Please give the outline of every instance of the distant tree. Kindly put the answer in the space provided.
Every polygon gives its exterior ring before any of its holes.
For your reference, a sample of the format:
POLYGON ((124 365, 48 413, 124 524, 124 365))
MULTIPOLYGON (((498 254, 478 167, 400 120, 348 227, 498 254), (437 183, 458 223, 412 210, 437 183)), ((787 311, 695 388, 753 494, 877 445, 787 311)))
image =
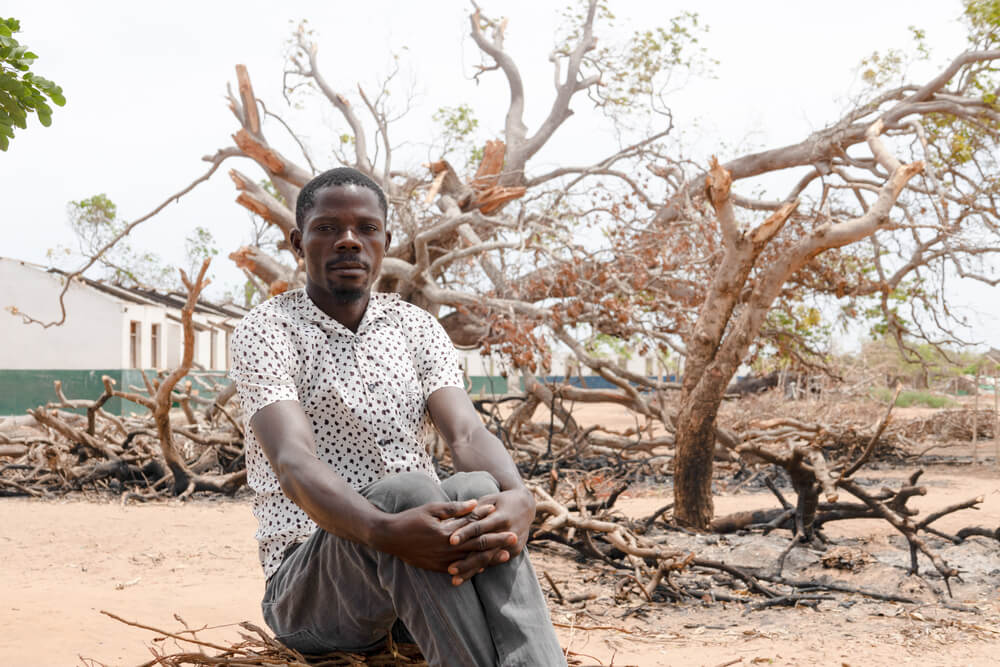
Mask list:
POLYGON ((30 71, 31 66, 38 56, 16 40, 14 35, 20 31, 20 22, 14 18, 0 19, 0 150, 6 151, 14 134, 14 127, 26 129, 29 115, 34 113, 43 126, 50 126, 52 110, 47 101, 62 107, 65 101, 61 88, 53 82, 30 71))
MULTIPOLYGON (((176 268, 165 264, 159 255, 153 252, 136 248, 123 235, 129 223, 119 217, 117 205, 104 193, 68 203, 67 209, 68 220, 77 242, 76 250, 61 246, 48 251, 50 259, 62 255, 77 255, 86 258, 97 257, 96 277, 118 284, 164 290, 182 288, 176 268)), ((185 265, 189 275, 194 275, 205 260, 215 257, 219 252, 211 231, 198 225, 184 240, 185 265)))
POLYGON ((865 372, 875 376, 871 379, 874 385, 884 384, 892 388, 898 380, 906 386, 918 388, 938 387, 964 374, 973 376, 984 357, 974 351, 953 346, 937 345, 906 339, 902 349, 891 336, 884 336, 865 342, 857 353, 846 356, 843 361, 856 368, 855 375, 860 375, 865 372))
MULTIPOLYGON (((84 257, 94 256, 122 231, 129 224, 119 217, 117 207, 104 193, 70 202, 67 207, 68 220, 77 240, 77 252, 84 257)), ((137 251, 127 239, 115 244, 106 251, 100 254, 99 263, 101 270, 98 276, 116 283, 139 286, 163 286, 175 272, 165 266, 155 253, 148 251, 137 251)), ((50 257, 63 253, 70 254, 75 251, 61 247, 49 251, 50 257)))

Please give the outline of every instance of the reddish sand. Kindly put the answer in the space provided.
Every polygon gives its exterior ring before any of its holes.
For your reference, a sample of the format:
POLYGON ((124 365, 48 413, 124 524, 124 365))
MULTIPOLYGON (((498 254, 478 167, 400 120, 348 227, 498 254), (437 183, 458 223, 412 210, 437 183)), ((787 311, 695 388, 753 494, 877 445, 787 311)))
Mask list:
MULTIPOLYGON (((90 658, 109 665, 135 665, 151 657, 145 646, 155 635, 117 622, 98 612, 102 610, 164 629, 183 628, 175 613, 191 627, 222 626, 243 620, 261 624, 259 601, 263 585, 252 535, 256 526, 245 501, 200 500, 124 507, 117 503, 76 499, 54 502, 0 499, 0 553, 3 557, 0 611, 0 665, 73 665, 90 658)), ((814 612, 808 609, 775 610, 745 616, 737 606, 655 605, 642 617, 621 618, 625 610, 604 599, 584 608, 553 604, 553 617, 565 647, 607 665, 718 665, 727 664, 836 665, 915 664, 924 665, 993 665, 1000 642, 996 608, 985 617, 969 614, 945 617, 932 608, 909 614, 901 605, 893 616, 858 616, 857 609, 814 612)), ((950 523, 1000 525, 1000 484, 995 473, 983 471, 971 476, 957 469, 929 472, 930 493, 914 505, 935 508, 974 495, 984 495, 983 510, 950 523)), ((587 588, 588 567, 549 553, 538 553, 534 559, 540 576, 545 570, 569 593, 587 588)), ((768 493, 718 497, 717 512, 774 505, 768 493)), ((832 537, 891 532, 883 523, 853 521, 828 527, 832 537)), ((664 497, 650 493, 621 499, 620 507, 638 517, 663 504, 664 497)), ((203 639, 238 639, 237 630, 230 625, 198 634, 203 639)), ((902 476, 902 472, 880 471, 882 477, 902 476)))
MULTIPOLYGON (((53 502, 0 498, 0 657, 0 665, 69 665, 80 664, 135 665, 149 659, 153 633, 122 624, 100 613, 102 609, 158 628, 209 627, 198 637, 209 640, 238 640, 236 622, 246 620, 262 625, 259 604, 263 583, 253 538, 255 524, 246 500, 205 500, 122 506, 116 501, 76 498, 53 502)), ((644 605, 634 596, 621 606, 615 603, 609 586, 597 586, 593 567, 539 547, 532 556, 540 577, 546 571, 566 594, 597 589, 598 599, 583 604, 552 604, 552 615, 563 643, 587 662, 608 665, 864 665, 996 665, 1000 642, 998 590, 979 590, 982 614, 957 614, 933 605, 916 608, 894 605, 887 612, 871 613, 861 604, 851 607, 826 602, 819 612, 807 608, 777 609, 745 614, 741 605, 644 605)), ((925 511, 982 494, 982 510, 946 518, 936 525, 945 530, 971 524, 1000 526, 1000 474, 993 467, 934 468, 920 481, 928 486, 928 496, 914 498, 912 506, 925 511)), ((722 482, 715 513, 776 506, 768 492, 730 494, 722 482)), ((885 522, 847 521, 829 525, 825 532, 835 539, 865 536, 885 540, 893 531, 885 522)), ((645 516, 670 500, 651 490, 622 497, 617 507, 631 516, 645 516)), ((584 421, 623 431, 635 422, 624 410, 612 407, 584 421)), ((868 471, 871 476, 888 480, 904 479, 910 469, 868 471)))

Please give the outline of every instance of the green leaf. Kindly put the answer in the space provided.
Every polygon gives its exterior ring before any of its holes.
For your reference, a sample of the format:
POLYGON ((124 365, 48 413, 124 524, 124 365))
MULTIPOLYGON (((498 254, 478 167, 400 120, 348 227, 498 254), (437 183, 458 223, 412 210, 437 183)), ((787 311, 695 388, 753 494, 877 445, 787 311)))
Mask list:
POLYGON ((35 113, 42 126, 50 126, 52 118, 52 108, 48 101, 57 106, 63 106, 66 101, 61 88, 53 82, 29 70, 39 56, 12 36, 20 30, 20 22, 12 18, 0 18, 0 132, 4 137, 5 147, 9 138, 14 136, 13 127, 26 128, 29 114, 35 113))
POLYGON ((0 76, 0 90, 10 91, 13 94, 18 95, 20 94, 14 89, 22 86, 16 78, 9 76, 0 76))
POLYGON ((43 126, 47 127, 51 125, 51 108, 47 105, 43 103, 39 103, 36 109, 37 114, 40 122, 43 126))

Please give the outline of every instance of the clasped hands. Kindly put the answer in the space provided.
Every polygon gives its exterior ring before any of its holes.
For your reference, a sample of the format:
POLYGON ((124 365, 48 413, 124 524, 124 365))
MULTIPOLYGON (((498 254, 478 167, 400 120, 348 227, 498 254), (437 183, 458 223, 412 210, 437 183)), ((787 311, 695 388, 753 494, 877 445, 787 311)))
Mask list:
POLYGON ((458 586, 486 568, 507 562, 523 550, 535 511, 535 501, 530 491, 523 488, 487 495, 476 500, 430 503, 396 514, 384 515, 386 524, 381 532, 382 538, 374 546, 381 551, 395 555, 411 565, 431 570, 450 573, 452 585, 458 586))

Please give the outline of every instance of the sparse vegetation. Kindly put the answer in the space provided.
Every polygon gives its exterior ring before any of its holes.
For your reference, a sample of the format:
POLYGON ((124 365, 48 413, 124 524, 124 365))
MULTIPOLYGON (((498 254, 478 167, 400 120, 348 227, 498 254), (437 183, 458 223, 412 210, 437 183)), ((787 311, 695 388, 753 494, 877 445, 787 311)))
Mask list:
MULTIPOLYGON (((957 402, 948 396, 929 391, 917 390, 906 390, 901 392, 895 402, 895 406, 902 407, 923 406, 936 409, 958 406, 957 402)), ((870 390, 869 394, 874 398, 884 403, 888 403, 891 399, 893 391, 886 387, 875 387, 870 390)))

